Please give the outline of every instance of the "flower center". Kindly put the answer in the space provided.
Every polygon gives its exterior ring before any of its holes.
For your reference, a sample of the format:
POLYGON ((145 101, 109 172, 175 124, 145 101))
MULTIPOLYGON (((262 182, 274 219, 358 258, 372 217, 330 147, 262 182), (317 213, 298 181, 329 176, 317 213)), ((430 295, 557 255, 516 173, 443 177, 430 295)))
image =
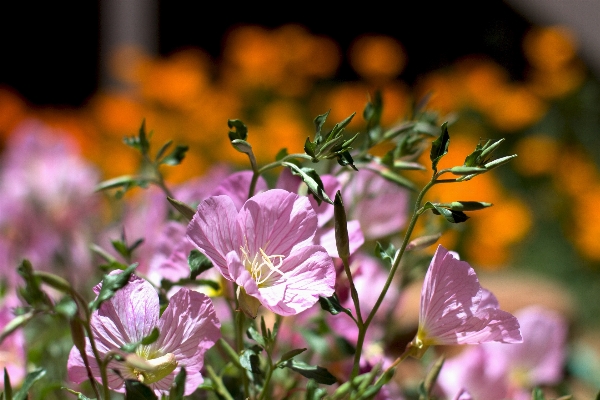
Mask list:
POLYGON ((174 371, 178 364, 173 353, 168 353, 163 356, 145 361, 148 364, 149 368, 134 368, 132 372, 137 378, 141 382, 145 384, 149 384, 157 382, 170 374, 174 371))
POLYGON ((282 265, 284 256, 282 255, 267 255, 262 248, 259 248, 259 252, 255 254, 253 258, 251 259, 246 248, 241 247, 241 251, 243 255, 243 263, 245 267, 250 273, 252 277, 256 282, 258 286, 268 286, 272 277, 273 277, 273 280, 280 276, 285 278, 285 274, 280 269, 282 265), (275 277, 272 276, 277 273, 275 277))

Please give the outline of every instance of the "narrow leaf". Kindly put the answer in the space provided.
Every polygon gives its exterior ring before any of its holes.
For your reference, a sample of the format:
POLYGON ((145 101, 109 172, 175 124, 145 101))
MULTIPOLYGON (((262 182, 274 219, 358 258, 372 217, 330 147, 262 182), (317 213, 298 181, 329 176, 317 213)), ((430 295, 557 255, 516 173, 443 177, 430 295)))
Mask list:
POLYGON ((326 369, 322 367, 318 366, 312 366, 300 361, 291 359, 280 366, 289 368, 307 378, 312 379, 319 383, 327 385, 331 385, 336 383, 337 379, 326 369))
POLYGON ((186 145, 177 145, 175 149, 173 150, 161 160, 160 159, 160 164, 164 164, 173 166, 178 165, 182 162, 186 154, 190 147, 186 145))
POLYGON ((185 367, 181 367, 180 371, 176 376, 169 393, 169 400, 183 400, 184 393, 185 389, 185 384, 187 373, 185 367))
POLYGON ((435 174, 437 171, 437 165, 440 160, 448 151, 450 139, 447 127, 447 121, 441 127, 441 133, 439 137, 432 144, 430 155, 430 159, 432 163, 432 168, 435 174))
POLYGON ((204 254, 194 248, 190 253, 188 257, 188 263, 191 272, 190 279, 194 280, 197 276, 213 267, 212 263, 204 254))
POLYGON ((45 376, 46 372, 44 369, 37 369, 27 374, 26 378, 21 385, 21 388, 13 395, 13 400, 24 400, 28 399, 28 393, 33 384, 44 376, 45 376))
POLYGON ((195 214, 195 210, 186 204, 178 200, 174 199, 170 197, 167 197, 167 199, 174 208, 178 211, 190 222, 195 214))
POLYGON ((283 354, 277 364, 279 364, 287 361, 302 353, 307 350, 307 348, 304 348, 300 349, 295 349, 287 352, 283 354))
POLYGON ((352 317, 352 313, 351 313, 350 309, 342 307, 336 294, 334 293, 332 296, 327 298, 323 297, 319 297, 319 303, 322 309, 328 312, 333 315, 336 315, 342 312, 352 317))

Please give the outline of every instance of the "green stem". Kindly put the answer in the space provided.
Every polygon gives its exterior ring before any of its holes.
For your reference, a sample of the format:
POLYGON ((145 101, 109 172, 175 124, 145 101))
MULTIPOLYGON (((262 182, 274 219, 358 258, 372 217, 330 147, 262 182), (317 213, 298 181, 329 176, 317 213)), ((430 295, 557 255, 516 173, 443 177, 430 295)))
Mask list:
POLYGON ((373 308, 370 312, 362 327, 359 326, 359 336, 357 342, 355 357, 355 364, 357 356, 360 361, 360 357, 364 344, 364 340, 367 330, 383 301, 391 284, 397 270, 400 264, 401 259, 405 251, 419 216, 421 213, 421 204, 424 197, 428 190, 438 182, 436 178, 440 175, 435 173, 429 183, 422 189, 417 198, 414 209, 413 215, 409 224, 403 241, 401 247, 396 253, 389 274, 382 290, 373 308))
POLYGON ((304 159, 308 160, 312 160, 312 157, 302 153, 294 153, 296 154, 291 154, 286 156, 279 160, 272 163, 266 165, 262 167, 258 170, 259 174, 261 174, 271 169, 276 168, 282 165, 282 163, 296 158, 304 159))
POLYGON ((234 400, 233 398, 224 385, 221 378, 217 375, 210 365, 206 365, 206 370, 208 375, 212 381, 216 392, 226 400, 234 400))
MULTIPOLYGON (((240 310, 238 305, 238 309, 235 320, 235 328, 236 350, 239 356, 244 349, 244 344, 243 340, 244 328, 245 317, 244 313, 240 310)), ((245 369, 242 369, 242 378, 244 389, 245 398, 249 398, 249 383, 247 373, 245 369)), ((237 299, 236 302, 237 305, 237 299)))
MULTIPOLYGON (((356 312, 356 317, 355 321, 359 330, 359 335, 358 342, 364 342, 364 338, 366 330, 362 316, 359 299, 358 297, 358 293, 354 284, 352 274, 350 270, 349 262, 348 257, 342 257, 342 261, 344 266, 344 270, 349 282, 350 289, 351 295, 356 312)), ((350 379, 351 380, 358 375, 361 355, 360 351, 356 351, 354 356, 354 360, 353 367, 351 374, 350 379)))

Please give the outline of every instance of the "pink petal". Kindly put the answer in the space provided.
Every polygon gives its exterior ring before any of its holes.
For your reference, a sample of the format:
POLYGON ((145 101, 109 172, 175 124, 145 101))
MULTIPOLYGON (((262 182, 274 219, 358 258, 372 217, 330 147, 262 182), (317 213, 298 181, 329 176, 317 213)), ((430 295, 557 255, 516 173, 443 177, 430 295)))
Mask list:
POLYGON ((241 262, 238 255, 234 250, 227 255, 227 261, 230 275, 236 284, 237 284, 245 289, 247 294, 259 298, 258 286, 255 281, 252 277, 250 273, 241 262))
POLYGON ((438 246, 426 275, 421 294, 420 324, 430 337, 437 337, 449 331, 456 329, 462 325, 465 319, 473 315, 476 311, 482 294, 480 285, 474 270, 465 262, 457 260, 442 246, 438 246))
POLYGON ((236 229, 236 220, 237 212, 233 200, 227 196, 215 196, 207 199, 199 205, 197 211, 187 229, 187 238, 217 266, 225 278, 231 280, 228 270, 226 259, 226 255, 238 245, 236 229))
MULTIPOLYGON (((222 181, 220 185, 211 192, 211 196, 215 196, 224 195, 229 196, 233 201, 237 211, 239 211, 248 198, 249 190, 253 172, 251 171, 241 171, 232 174, 222 181)), ((267 190, 268 188, 265 179, 259 176, 254 193, 259 193, 267 190)))
POLYGON ((160 333, 159 339, 153 346, 159 349, 162 354, 173 353, 179 365, 169 377, 157 382, 156 390, 168 390, 172 381, 182 366, 186 367, 187 376, 185 394, 190 395, 203 380, 200 372, 203 365, 204 354, 221 337, 220 330, 220 324, 209 296, 182 287, 171 299, 169 305, 165 310, 160 318, 158 326, 160 333))
POLYGON ((482 289, 473 269, 465 262, 457 260, 453 255, 441 246, 438 246, 424 281, 421 297, 421 306, 419 322, 419 330, 429 343, 424 344, 474 344, 491 341, 498 341, 508 343, 517 343, 522 341, 517 320, 514 316, 497 308, 498 304, 494 296, 488 291, 482 289))
MULTIPOLYGON (((159 311, 159 304, 157 292, 150 283, 132 274, 128 284, 118 291, 110 300, 103 303, 98 311, 94 313, 91 323, 93 331, 100 346, 104 346, 109 349, 140 340, 151 333, 152 329, 157 326, 159 311)), ((121 272, 116 270, 112 274, 121 272)))
POLYGON ((303 311, 315 304, 320 296, 327 297, 333 295, 334 290, 336 273, 331 258, 322 246, 308 246, 294 252, 284 260, 281 270, 285 274, 285 278, 280 279, 271 286, 259 289, 264 301, 263 305, 276 313, 283 315, 293 315, 303 311), (283 300, 278 300, 283 292, 283 300))
POLYGON ((286 256, 291 253, 293 249, 300 248, 310 243, 317 227, 317 217, 307 198, 279 189, 274 189, 254 196, 245 203, 238 216, 238 222, 242 237, 246 238, 249 255, 257 254, 261 248, 269 255, 281 255, 286 256))

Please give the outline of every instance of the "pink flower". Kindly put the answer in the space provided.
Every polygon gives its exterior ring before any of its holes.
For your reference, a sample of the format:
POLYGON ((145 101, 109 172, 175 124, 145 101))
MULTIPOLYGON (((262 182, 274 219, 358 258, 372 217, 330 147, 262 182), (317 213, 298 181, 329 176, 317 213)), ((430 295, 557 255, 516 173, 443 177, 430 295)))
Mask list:
MULTIPOLYGON (((26 367, 25 344, 24 335, 22 329, 18 329, 5 338, 0 345, 0 370, 6 368, 12 387, 18 387, 23 380, 26 374, 26 367)), ((5 298, 0 300, 0 326, 5 327, 10 321, 14 319, 13 308, 19 306, 20 302, 15 293, 10 292, 5 298)), ((4 389, 4 379, 0 379, 0 390, 4 389)))
MULTIPOLYGON (((211 301, 206 295, 183 288, 171 297, 169 304, 161 316, 158 296, 151 284, 142 279, 132 275, 128 284, 120 290, 108 301, 92 314, 92 328, 99 353, 103 358, 109 351, 117 349, 126 344, 138 341, 150 334, 156 326, 161 334, 155 343, 145 346, 138 346, 136 354, 154 366, 154 370, 142 370, 125 362, 111 361, 108 366, 109 375, 108 379, 110 388, 120 392, 124 391, 124 379, 136 379, 150 386, 158 396, 168 393, 174 379, 181 367, 185 367, 187 374, 185 394, 190 395, 203 380, 201 373, 204 354, 220 337, 220 323, 216 316, 211 301), (116 374, 111 370, 118 370, 120 375, 116 374)), ((68 375, 70 380, 79 383, 87 380, 87 373, 79 351, 74 346, 70 353, 68 363, 68 375)), ((95 378, 100 382, 100 372, 92 352, 88 338, 86 352, 95 378)), ((99 293, 100 285, 96 285, 94 292, 99 293)))
POLYGON ((510 346, 504 346, 498 343, 486 343, 468 350, 453 358, 446 361, 439 375, 438 383, 445 393, 454 393, 459 387, 464 387, 477 398, 496 400, 507 398, 515 399, 520 398, 529 399, 532 388, 539 385, 553 385, 559 383, 563 377, 563 371, 565 363, 567 325, 562 317, 552 311, 536 306, 532 306, 515 313, 519 319, 523 336, 523 343, 510 346))
POLYGON ((202 202, 188 227, 187 238, 212 261, 226 279, 236 282, 240 287, 239 297, 242 309, 254 317, 259 304, 280 315, 294 315, 312 306, 320 296, 330 297, 334 292, 335 270, 331 258, 322 246, 311 244, 317 227, 317 217, 307 198, 279 189, 273 189, 257 195, 248 200, 238 212, 232 199, 227 196, 214 196, 202 202))
POLYGON ((343 188, 342 193, 349 220, 358 219, 365 238, 370 239, 380 238, 400 231, 404 226, 408 218, 408 209, 410 197, 409 191, 384 178, 377 173, 366 169, 362 169, 357 172, 350 172, 341 176, 343 188))
POLYGON ((499 309, 499 304, 492 293, 482 288, 473 269, 468 263, 458 260, 455 256, 440 245, 437 249, 427 272, 422 289, 418 334, 413 342, 413 346, 424 351, 429 345, 475 344, 493 341, 507 343, 522 343, 518 320, 512 315, 499 309))

